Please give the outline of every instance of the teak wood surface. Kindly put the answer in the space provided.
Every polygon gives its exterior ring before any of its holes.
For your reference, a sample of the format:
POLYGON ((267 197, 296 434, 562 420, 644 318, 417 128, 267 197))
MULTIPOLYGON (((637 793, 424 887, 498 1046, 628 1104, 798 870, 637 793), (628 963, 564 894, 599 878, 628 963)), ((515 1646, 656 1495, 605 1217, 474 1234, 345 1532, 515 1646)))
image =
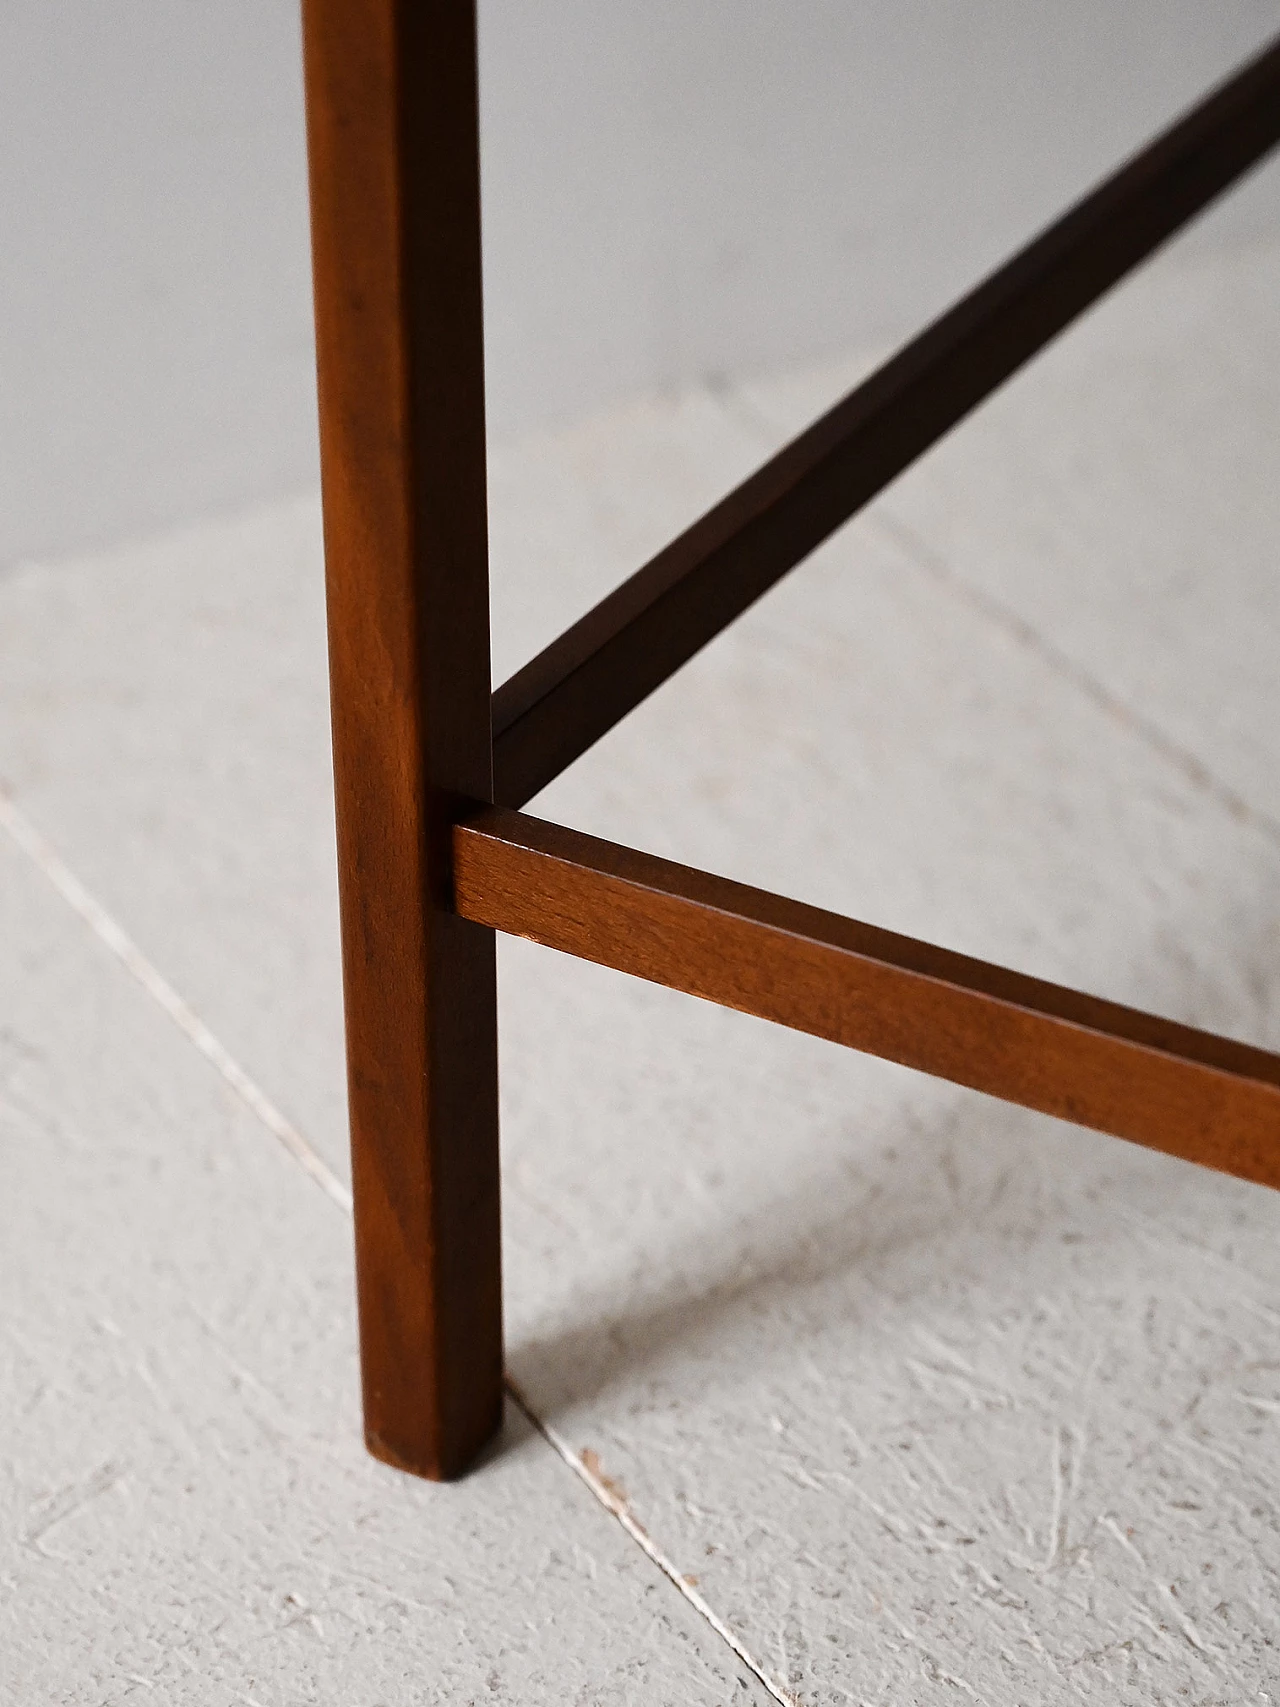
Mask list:
POLYGON ((490 697, 475 0, 303 0, 332 706, 365 1437, 377 1457, 426 1477, 451 1477, 469 1464, 502 1420, 502 1355, 494 932, 509 932, 1263 1184, 1280 1187, 1280 1058, 514 812, 1280 138, 1280 42, 1276 42, 942 317, 490 697))
POLYGON ((456 903, 466 918, 557 950, 951 1080, 962 1085, 1272 1187, 1280 1187, 1280 1057, 1263 1051, 506 809, 491 808, 454 829, 456 903))

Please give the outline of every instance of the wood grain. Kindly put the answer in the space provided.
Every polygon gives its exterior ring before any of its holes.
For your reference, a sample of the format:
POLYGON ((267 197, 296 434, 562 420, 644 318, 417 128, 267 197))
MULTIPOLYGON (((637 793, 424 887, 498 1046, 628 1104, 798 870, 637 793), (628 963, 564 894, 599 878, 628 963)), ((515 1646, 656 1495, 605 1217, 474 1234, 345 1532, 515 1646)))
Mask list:
POLYGON ((494 696, 494 799, 519 807, 570 764, 1079 315, 1280 140, 1280 47, 1278 42, 1082 201, 761 468, 504 684, 494 696))
POLYGON ((303 0, 331 679, 359 1305, 366 1433, 371 1451, 388 1462, 433 1478, 460 1472, 500 1423, 502 1363, 494 945, 492 935, 450 911, 450 830, 458 797, 489 798, 491 771, 490 696, 475 34, 471 0, 303 0))
POLYGON ((1280 1058, 1256 1049, 501 808, 489 808, 455 829, 455 903, 461 916, 555 949, 952 1080, 962 1085, 1262 1184, 1280 1187, 1280 1058))

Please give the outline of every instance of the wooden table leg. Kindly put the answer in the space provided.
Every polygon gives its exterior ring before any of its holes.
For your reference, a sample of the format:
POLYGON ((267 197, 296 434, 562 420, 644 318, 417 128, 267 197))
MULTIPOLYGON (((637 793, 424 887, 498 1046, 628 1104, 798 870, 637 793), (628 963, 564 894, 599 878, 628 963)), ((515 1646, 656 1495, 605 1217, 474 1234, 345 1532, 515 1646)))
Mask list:
POLYGON ((450 912, 450 835, 457 800, 491 799, 492 763, 474 0, 303 0, 334 745, 359 1304, 366 1438, 376 1457, 434 1479, 461 1472, 499 1425, 503 1400, 494 934, 450 912))

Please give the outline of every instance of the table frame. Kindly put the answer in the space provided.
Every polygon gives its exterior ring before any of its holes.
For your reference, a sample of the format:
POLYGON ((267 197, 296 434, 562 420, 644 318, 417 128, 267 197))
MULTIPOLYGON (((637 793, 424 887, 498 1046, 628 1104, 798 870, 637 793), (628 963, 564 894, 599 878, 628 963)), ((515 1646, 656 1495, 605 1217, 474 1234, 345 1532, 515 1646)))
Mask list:
POLYGON ((303 0, 332 709, 365 1439, 376 1457, 431 1479, 463 1472, 500 1425, 503 1404, 495 932, 508 932, 1271 1187, 1280 1186, 1280 1057, 537 820, 518 809, 1280 139, 1280 42, 1274 43, 943 315, 496 691, 490 680, 478 118, 474 0, 303 0))

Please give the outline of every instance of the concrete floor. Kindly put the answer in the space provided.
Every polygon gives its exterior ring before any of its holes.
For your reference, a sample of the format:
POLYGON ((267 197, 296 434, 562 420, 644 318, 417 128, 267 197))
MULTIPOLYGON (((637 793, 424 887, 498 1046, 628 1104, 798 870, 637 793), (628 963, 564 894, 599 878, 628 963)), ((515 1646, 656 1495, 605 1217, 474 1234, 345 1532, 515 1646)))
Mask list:
MULTIPOLYGON (((459 1486, 425 1487, 370 1462, 358 1442, 318 515, 310 494, 87 558, 13 568, 0 582, 0 1443, 0 1699, 31 1703, 720 1703, 1230 1703, 1280 1701, 1280 1199, 1254 1188, 513 942, 501 951, 509 1364, 539 1427, 514 1409, 490 1459, 459 1486)), ((1280 243, 1222 255, 1175 249, 1117 294, 544 795, 534 812, 1276 1048, 1280 1046, 1280 379, 1280 243)), ((507 672, 865 367, 866 359, 646 403, 494 453, 495 673, 507 672)))

